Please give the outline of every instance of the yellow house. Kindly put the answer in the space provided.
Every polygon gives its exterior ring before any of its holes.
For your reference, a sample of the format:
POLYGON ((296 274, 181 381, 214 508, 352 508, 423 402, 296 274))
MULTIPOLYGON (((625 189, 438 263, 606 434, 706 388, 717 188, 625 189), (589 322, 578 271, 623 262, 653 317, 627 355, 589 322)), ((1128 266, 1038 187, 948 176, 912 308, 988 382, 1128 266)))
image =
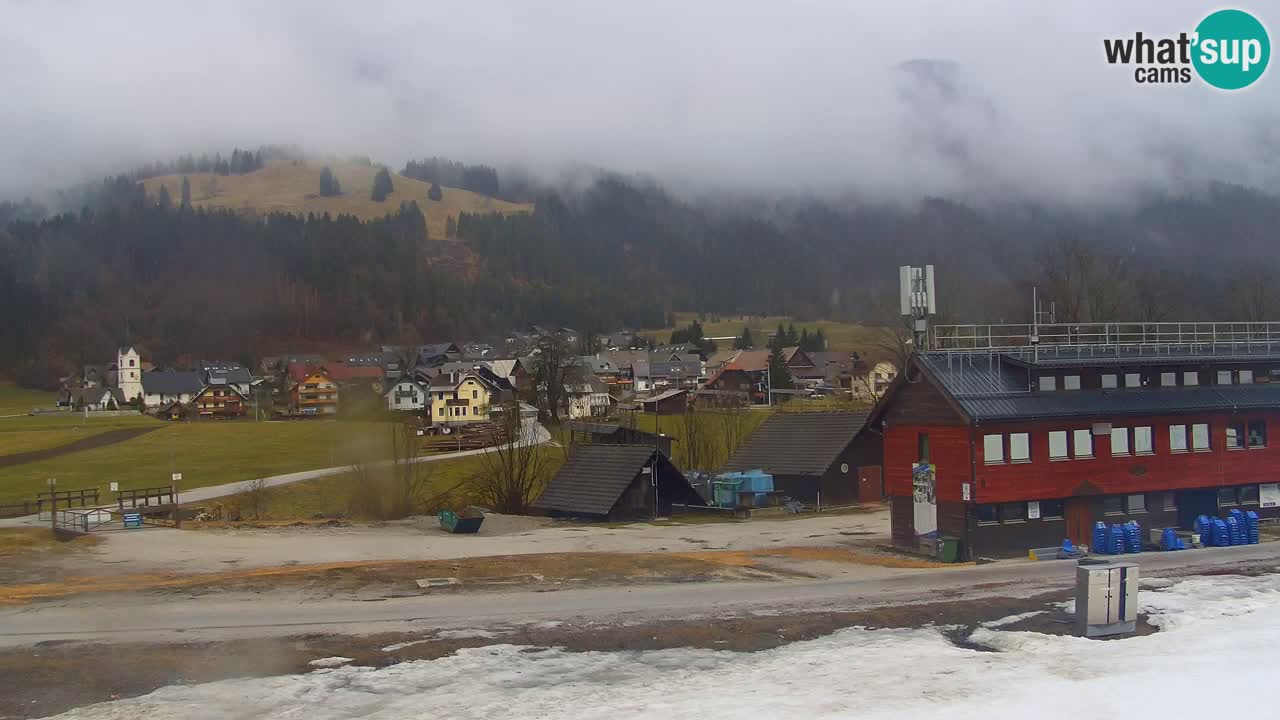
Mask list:
POLYGON ((429 387, 429 416, 432 424, 454 425, 485 421, 489 420, 489 410, 491 406, 505 401, 504 390, 510 390, 510 383, 481 368, 468 371, 443 373, 433 379, 429 387))

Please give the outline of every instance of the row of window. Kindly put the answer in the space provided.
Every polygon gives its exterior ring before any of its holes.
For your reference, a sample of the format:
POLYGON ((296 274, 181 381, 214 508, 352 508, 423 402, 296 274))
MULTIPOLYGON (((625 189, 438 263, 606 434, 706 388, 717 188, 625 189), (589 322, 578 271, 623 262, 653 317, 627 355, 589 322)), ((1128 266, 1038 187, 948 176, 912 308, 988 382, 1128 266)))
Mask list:
MULTIPOLYGON (((1031 462, 1030 433, 1011 433, 1007 434, 985 434, 983 440, 983 457, 986 465, 1031 462)), ((1088 459, 1094 458, 1093 443, 1094 429, 1074 429, 1048 432, 1049 460, 1088 459)), ((1109 432, 1111 443, 1110 453, 1114 457, 1155 454, 1152 426, 1139 426, 1130 428, 1112 427, 1109 432)), ((1200 452, 1213 451, 1209 423, 1168 425, 1168 448, 1171 453, 1200 452)), ((1226 450, 1266 447, 1267 428, 1264 420, 1245 421, 1226 425, 1225 442, 1226 450)))
MULTIPOLYGON (((1143 386, 1141 373, 1127 373, 1123 374, 1109 373, 1100 375, 1102 389, 1118 389, 1122 378, 1124 388, 1139 388, 1143 386)), ((1216 385, 1250 384, 1254 382, 1253 370, 1218 370, 1215 375, 1216 385)), ((1058 376, 1047 375, 1038 377, 1038 386, 1041 391, 1056 391, 1058 384, 1058 376)), ((1062 390, 1081 390, 1081 375, 1063 375, 1062 380, 1062 390)), ((1161 372, 1159 378, 1161 387, 1176 387, 1179 383, 1179 372, 1161 372)), ((1186 386, 1198 386, 1200 382, 1200 371, 1183 371, 1181 375, 1181 385, 1186 386)))
MULTIPOLYGON (((438 408, 438 417, 446 417, 446 409, 451 411, 447 414, 454 417, 467 416, 468 414, 468 406, 452 406, 448 408, 444 407, 438 408)), ((476 415, 479 415, 478 410, 476 415)))
MULTIPOLYGON (((437 392, 437 399, 441 400, 445 400, 446 394, 451 394, 452 398, 450 399, 458 400, 458 394, 456 391, 451 393, 441 392, 437 392)), ((478 399, 478 390, 471 390, 471 399, 478 399)))
MULTIPOLYGON (((975 515, 980 523, 1015 523, 1030 520, 1061 520, 1064 516, 1065 505, 1062 499, 974 505, 975 515)), ((1107 515, 1117 515, 1143 513, 1149 510, 1162 511, 1176 511, 1175 494, 1167 493, 1134 494, 1103 497, 1103 512, 1107 515)), ((1257 504, 1258 486, 1245 486, 1253 488, 1253 504, 1257 504)), ((1223 488, 1222 490, 1234 493, 1238 488, 1223 488)))

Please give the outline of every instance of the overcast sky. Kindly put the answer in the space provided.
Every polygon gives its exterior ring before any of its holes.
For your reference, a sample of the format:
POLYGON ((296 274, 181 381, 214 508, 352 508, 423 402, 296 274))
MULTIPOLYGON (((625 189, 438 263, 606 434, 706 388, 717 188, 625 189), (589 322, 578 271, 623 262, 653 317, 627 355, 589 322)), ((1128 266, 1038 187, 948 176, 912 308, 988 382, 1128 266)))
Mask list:
MULTIPOLYGON (((985 0, 892 3, 735 1, 503 2, 77 2, 0 0, 0 194, 13 195, 183 153, 294 142, 312 151, 365 154, 399 168, 407 157, 437 154, 471 162, 525 165, 549 176, 582 164, 647 175, 691 188, 854 191, 875 197, 1002 194, 1086 202, 1129 194, 1136 188, 1218 179, 1271 188, 1280 174, 1280 80, 1274 67, 1250 90, 1231 94, 1193 85, 1139 86, 1130 68, 1110 67, 1103 61, 1103 37, 1188 31, 1216 4, 1177 1, 1064 3, 985 0)), ((1280 28, 1280 6, 1253 6, 1264 23, 1280 28)))

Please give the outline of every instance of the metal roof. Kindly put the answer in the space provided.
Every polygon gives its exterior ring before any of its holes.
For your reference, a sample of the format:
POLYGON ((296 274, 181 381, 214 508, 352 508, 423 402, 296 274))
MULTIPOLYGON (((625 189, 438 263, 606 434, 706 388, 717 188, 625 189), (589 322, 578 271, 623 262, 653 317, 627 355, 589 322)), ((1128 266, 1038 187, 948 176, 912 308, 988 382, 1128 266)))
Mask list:
POLYGON ((144 392, 148 394, 171 394, 198 393, 204 386, 199 372, 192 371, 156 370, 142 374, 141 380, 144 392))
MULTIPOLYGON (((945 351, 916 354, 917 361, 953 399, 968 416, 977 421, 1108 416, 1139 414, 1170 414, 1201 411, 1226 411, 1280 408, 1280 383, 1261 383, 1245 385, 1217 385, 1042 391, 1030 389, 1039 369, 1058 369, 1066 366, 1079 367, 1080 363, 1028 363, 1026 357, 1011 358, 1005 353, 976 354, 952 354, 945 351)), ((1123 362, 1135 368, 1150 364, 1127 357, 1123 362)), ((1231 362, 1221 357, 1214 357, 1217 363, 1231 362)), ((1191 355, 1183 355, 1179 361, 1188 362, 1191 355)), ((1102 364, 1115 365, 1117 361, 1102 364)))
POLYGON ((733 455, 721 471, 740 471, 759 469, 771 474, 790 475, 823 475, 863 428, 869 415, 869 411, 843 411, 839 412, 817 412, 777 413, 766 420, 733 455))
POLYGON ((608 444, 587 444, 576 446, 565 464, 548 484, 542 495, 531 506, 538 509, 576 514, 604 516, 609 513, 622 495, 656 452, 652 446, 608 444))

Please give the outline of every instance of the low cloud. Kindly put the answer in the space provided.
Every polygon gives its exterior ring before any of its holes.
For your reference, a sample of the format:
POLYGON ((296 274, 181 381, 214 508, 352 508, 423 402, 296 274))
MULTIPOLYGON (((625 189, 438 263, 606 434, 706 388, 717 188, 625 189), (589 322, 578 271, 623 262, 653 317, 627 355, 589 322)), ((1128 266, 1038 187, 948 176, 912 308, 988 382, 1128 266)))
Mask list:
POLYGON ((205 3, 6 2, 0 32, 0 196, 19 196, 183 153, 292 142, 317 152, 366 154, 397 167, 410 157, 437 154, 473 162, 527 167, 548 177, 584 165, 647 174, 684 188, 858 194, 880 200, 933 194, 1089 203, 1110 201, 1149 189, 1180 189, 1214 179, 1266 188, 1280 179, 1276 68, 1251 90, 1227 94, 1199 85, 1141 86, 1128 69, 1104 63, 1102 38, 1190 31, 1207 9, 1187 0, 1142 3, 910 2, 874 8, 865 3, 749 2, 550 3, 205 3))

